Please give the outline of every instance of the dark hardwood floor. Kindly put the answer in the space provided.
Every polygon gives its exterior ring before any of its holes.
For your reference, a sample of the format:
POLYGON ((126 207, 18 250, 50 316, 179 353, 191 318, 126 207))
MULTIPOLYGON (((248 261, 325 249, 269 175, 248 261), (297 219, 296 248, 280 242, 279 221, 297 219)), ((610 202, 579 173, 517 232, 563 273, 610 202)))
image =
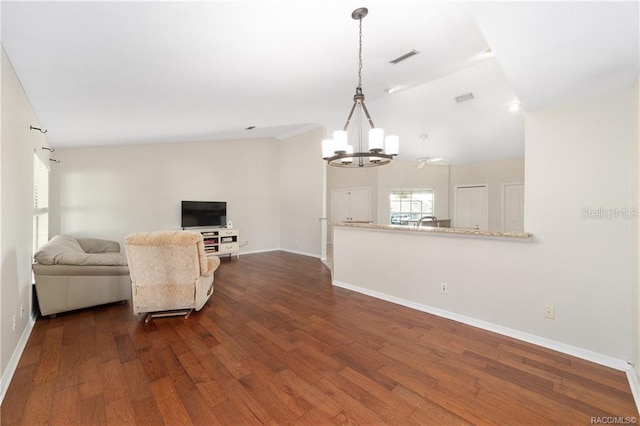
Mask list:
POLYGON ((132 314, 130 304, 116 304, 38 319, 1 408, 1 425, 31 424, 137 424, 170 425, 193 424, 347 424, 506 424, 510 425, 589 424, 599 417, 639 417, 624 373, 506 337, 331 286, 329 271, 318 259, 282 252, 272 252, 225 259, 216 274, 214 295, 203 309, 187 318, 156 318, 147 324, 132 314))

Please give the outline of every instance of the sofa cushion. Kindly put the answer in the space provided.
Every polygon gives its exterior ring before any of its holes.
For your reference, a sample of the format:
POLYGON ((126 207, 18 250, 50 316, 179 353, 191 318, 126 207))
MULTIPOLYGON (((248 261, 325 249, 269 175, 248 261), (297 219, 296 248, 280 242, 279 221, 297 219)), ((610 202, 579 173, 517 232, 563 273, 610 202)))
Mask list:
POLYGON ((75 238, 64 235, 55 235, 51 240, 46 243, 34 254, 34 258, 38 263, 48 265, 56 264, 55 257, 63 253, 71 254, 76 253, 84 253, 84 251, 75 238))
POLYGON ((115 242, 105 240, 85 239, 81 240, 88 250, 92 250, 105 251, 96 253, 86 252, 76 238, 65 235, 55 235, 51 240, 46 243, 34 254, 34 258, 37 263, 43 265, 65 265, 88 266, 126 266, 127 262, 126 257, 119 253, 119 244, 115 242), (118 251, 111 251, 117 249, 118 251))
POLYGON ((93 238, 77 238, 77 241, 85 253, 101 253, 116 252, 120 252, 120 244, 115 241, 93 238))
POLYGON ((59 265, 65 265, 88 266, 92 265, 99 266, 97 265, 106 266, 123 266, 127 265, 127 261, 125 257, 119 253, 68 253, 60 253, 54 256, 54 264, 59 265))

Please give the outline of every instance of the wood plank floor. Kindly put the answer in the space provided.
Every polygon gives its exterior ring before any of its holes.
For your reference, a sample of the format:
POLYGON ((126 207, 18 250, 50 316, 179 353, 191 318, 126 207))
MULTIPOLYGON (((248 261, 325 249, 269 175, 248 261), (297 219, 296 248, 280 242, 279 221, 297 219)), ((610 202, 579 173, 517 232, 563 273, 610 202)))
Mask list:
POLYGON ((38 319, 1 408, 1 425, 32 424, 88 425, 93 424, 213 425, 218 424, 396 424, 507 424, 511 425, 590 424, 593 417, 639 418, 624 373, 475 328, 331 286, 329 272, 318 259, 282 252, 272 252, 224 259, 216 275, 214 295, 207 305, 189 318, 159 318, 145 325, 142 317, 132 316, 130 304, 117 304, 38 319))

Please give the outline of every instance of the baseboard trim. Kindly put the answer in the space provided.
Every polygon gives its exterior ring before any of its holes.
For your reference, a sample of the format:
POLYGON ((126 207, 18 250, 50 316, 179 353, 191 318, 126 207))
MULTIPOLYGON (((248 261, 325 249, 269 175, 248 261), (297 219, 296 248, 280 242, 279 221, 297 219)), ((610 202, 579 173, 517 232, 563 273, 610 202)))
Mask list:
POLYGON ((299 251, 289 249, 279 248, 270 248, 266 249, 248 251, 244 251, 240 253, 241 255, 250 254, 254 254, 270 252, 277 251, 282 251, 300 255, 312 257, 320 259, 320 255, 299 251))
POLYGON ((321 256, 317 254, 313 254, 311 253, 305 252, 289 249, 280 248, 279 250, 291 253, 315 258, 320 259, 321 256))
POLYGON ((638 366, 629 368, 626 372, 627 377, 637 409, 640 413, 640 384, 638 366))
POLYGON ((242 255, 263 253, 281 250, 278 248, 267 248, 265 249, 253 250, 241 251, 240 253, 241 257, 242 255))
POLYGON ((21 336, 9 362, 0 380, 0 403, 1 405, 16 370, 19 362, 35 324, 36 318, 31 315, 27 324, 21 336))
POLYGON ((566 354, 625 372, 629 370, 629 365, 626 361, 615 358, 556 341, 477 319, 433 307, 353 285, 334 280, 333 285, 364 294, 400 305, 456 321, 482 329, 530 343, 566 354))

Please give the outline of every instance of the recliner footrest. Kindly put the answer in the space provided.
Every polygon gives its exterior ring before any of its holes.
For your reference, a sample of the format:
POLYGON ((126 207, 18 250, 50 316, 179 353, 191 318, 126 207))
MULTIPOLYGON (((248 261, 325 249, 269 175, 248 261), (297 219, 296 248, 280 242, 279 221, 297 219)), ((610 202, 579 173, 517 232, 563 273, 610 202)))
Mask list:
POLYGON ((193 310, 194 309, 181 309, 179 310, 175 310, 155 312, 151 312, 146 315, 144 322, 147 323, 153 318, 161 317, 178 316, 184 315, 184 319, 188 318, 193 310))

